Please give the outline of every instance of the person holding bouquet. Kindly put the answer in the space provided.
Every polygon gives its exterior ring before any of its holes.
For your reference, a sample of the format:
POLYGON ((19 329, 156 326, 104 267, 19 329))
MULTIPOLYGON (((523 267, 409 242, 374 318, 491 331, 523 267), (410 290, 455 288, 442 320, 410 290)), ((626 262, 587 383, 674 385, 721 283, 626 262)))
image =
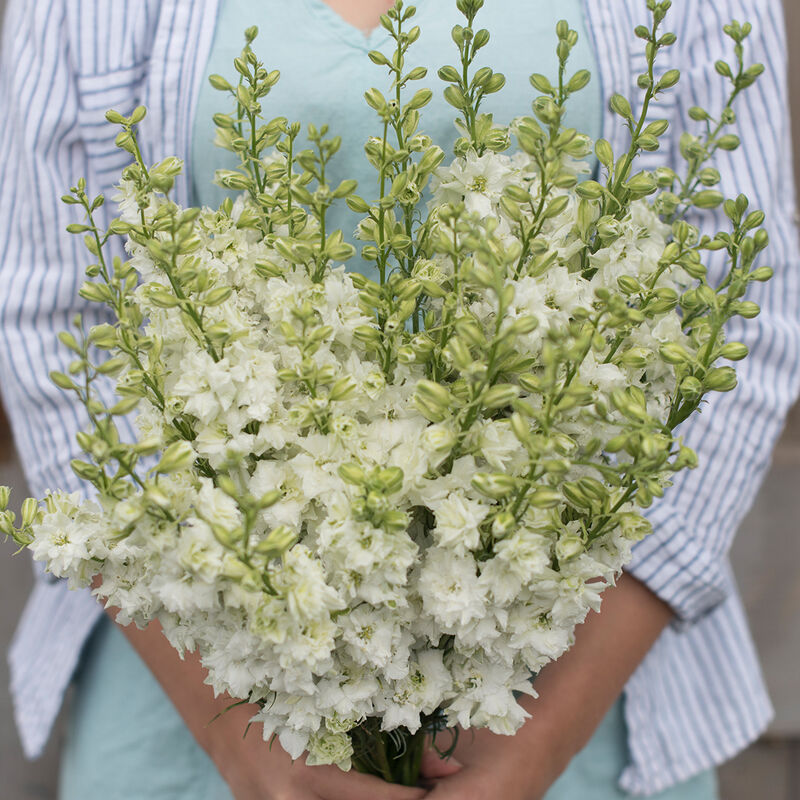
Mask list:
MULTIPOLYGON (((69 680, 76 682, 61 780, 61 800, 80 797, 347 800, 478 800, 500 796, 515 800, 651 796, 665 800, 707 800, 716 796, 713 768, 754 741, 772 714, 727 558, 733 534, 755 495, 787 410, 797 394, 800 350, 800 298, 781 7, 777 0, 750 0, 744 3, 683 0, 670 11, 679 42, 666 58, 683 72, 680 88, 661 109, 675 134, 661 143, 677 167, 681 131, 691 108, 723 108, 725 76, 715 64, 730 57, 722 26, 741 13, 754 25, 747 42, 748 58, 765 64, 756 92, 737 98, 735 114, 741 149, 717 154, 720 188, 729 197, 744 191, 767 215, 774 280, 754 287, 762 312, 756 325, 733 331, 751 350, 739 373, 739 390, 715 398, 682 432, 701 463, 648 511, 656 532, 637 546, 631 566, 605 598, 603 609, 577 629, 575 646, 535 677, 537 697, 519 700, 531 716, 513 738, 483 730, 462 732, 451 760, 425 754, 420 788, 389 785, 376 777, 293 761, 278 745, 268 748, 256 734, 240 735, 257 708, 213 695, 197 658, 179 659, 154 623, 144 630, 114 628, 89 593, 69 593, 65 584, 40 573, 10 655, 18 726, 28 755, 41 753, 69 680)), ((391 43, 378 18, 393 5, 385 1, 305 0, 295 3, 206 0, 134 3, 9 1, 4 30, 0 98, 9 115, 0 132, 0 206, 6 221, 0 229, 0 383, 31 488, 79 487, 68 467, 83 420, 68 398, 46 382, 51 369, 64 369, 56 335, 78 310, 92 323, 101 320, 77 295, 83 258, 61 231, 74 218, 54 200, 81 175, 107 194, 127 160, 103 124, 109 106, 129 113, 142 102, 151 109, 141 142, 149 162, 177 152, 192 154, 175 190, 180 200, 217 207, 226 192, 210 185, 215 168, 226 166, 225 156, 213 146, 216 99, 205 78, 211 72, 234 78, 228 66, 239 52, 242 24, 260 26, 265 60, 284 75, 269 101, 276 114, 325 121, 345 139, 328 181, 354 177, 365 187, 376 179, 357 143, 374 133, 374 114, 361 99, 375 80, 367 54, 391 43)), ((532 99, 529 73, 553 74, 558 66, 550 40, 562 16, 578 31, 570 62, 594 76, 567 124, 622 149, 608 100, 617 92, 631 96, 646 60, 630 32, 648 18, 645 0, 566 2, 555 11, 547 3, 492 0, 480 12, 493 37, 483 55, 506 79, 506 88, 486 102, 497 121, 507 122, 532 99)), ((449 57, 452 4, 420 0, 417 17, 422 31, 415 56, 432 72, 449 57)), ((437 142, 453 144, 452 109, 437 98, 426 111, 425 131, 437 142)), ((341 209, 331 213, 330 230, 341 228, 350 242, 359 217, 341 209)), ((689 220, 705 230, 709 219, 690 212, 689 220)))

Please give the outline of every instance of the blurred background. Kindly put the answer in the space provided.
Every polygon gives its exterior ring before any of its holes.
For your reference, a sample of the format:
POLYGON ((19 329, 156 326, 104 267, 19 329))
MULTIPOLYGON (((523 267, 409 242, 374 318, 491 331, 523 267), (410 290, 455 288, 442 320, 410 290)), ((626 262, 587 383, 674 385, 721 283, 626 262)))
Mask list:
MULTIPOLYGON (((721 800, 800 800, 800 613, 800 406, 794 409, 775 452, 771 471, 751 512, 743 524, 735 542, 732 557, 776 711, 776 717, 765 737, 720 770, 721 800)), ((43 758, 33 764, 24 760, 14 728, 8 689, 7 663, 4 657, 0 661, 0 794, 3 800, 55 800, 58 758, 63 736, 60 724, 43 758)), ((5 653, 32 581, 28 556, 9 558, 10 544, 0 549, 0 652, 5 653)), ((800 3, 796 0, 784 0, 790 46, 792 109, 795 137, 795 172, 800 187, 800 47, 793 46, 800 41, 800 3)), ((0 485, 12 485, 18 502, 25 492, 24 482, 8 426, 0 406, 0 485)), ((0 19, 5 1, 0 0, 0 19)))

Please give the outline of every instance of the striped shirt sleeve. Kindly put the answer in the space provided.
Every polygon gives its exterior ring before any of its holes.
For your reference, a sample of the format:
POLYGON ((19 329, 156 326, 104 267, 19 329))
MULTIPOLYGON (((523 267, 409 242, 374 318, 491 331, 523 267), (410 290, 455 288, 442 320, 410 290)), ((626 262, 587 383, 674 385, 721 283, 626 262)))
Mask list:
MULTIPOLYGON (((761 305, 761 315, 753 320, 733 319, 726 330, 727 340, 747 343, 751 355, 737 367, 739 385, 732 393, 711 395, 702 412, 681 428, 686 441, 698 454, 700 467, 684 473, 648 513, 656 532, 637 546, 631 571, 675 610, 679 624, 696 620, 720 603, 731 589, 726 577, 726 558, 736 530, 753 501, 769 465, 771 451, 800 384, 800 265, 794 219, 795 208, 787 88, 786 43, 780 0, 683 0, 675 3, 671 20, 683 44, 674 55, 683 73, 676 95, 677 104, 672 142, 674 163, 679 166, 678 135, 688 121, 688 108, 698 105, 717 115, 724 106, 728 88, 713 66, 719 58, 733 63, 733 44, 721 29, 734 18, 754 24, 745 46, 745 63, 762 62, 766 69, 759 81, 736 100, 736 130, 742 145, 735 153, 719 151, 714 161, 722 176, 721 189, 726 196, 748 195, 752 208, 764 209, 771 244, 759 263, 771 265, 776 273, 769 283, 751 283, 748 298, 761 305)), ((690 215, 689 221, 709 233, 730 229, 722 211, 690 215)), ((716 253, 709 263, 709 281, 718 283, 727 267, 716 253)))
MULTIPOLYGON (((8 0, 0 56, 0 106, 5 114, 0 130, 0 387, 29 487, 38 497, 51 488, 80 489, 81 485, 68 464, 79 452, 74 436, 87 422, 73 395, 58 390, 47 377, 51 370, 65 370, 71 357, 56 336, 70 326, 75 313, 82 313, 86 328, 105 320, 102 308, 82 301, 78 294, 85 266, 92 260, 79 238, 64 231, 67 223, 81 221, 75 206, 65 206, 59 199, 79 177, 86 177, 90 193, 111 194, 111 184, 130 157, 113 146, 114 132, 102 116, 112 106, 127 114, 135 106, 145 67, 154 0, 142 0, 135 6, 125 0, 8 0)), ((88 591, 70 592, 65 582, 47 582, 37 570, 37 582, 8 653, 15 716, 25 754, 33 758, 41 753, 86 639, 102 609, 88 591)), ((109 382, 101 388, 101 398, 110 403, 113 389, 109 382)), ((133 435, 127 420, 119 420, 120 433, 127 438, 133 435)), ((103 208, 97 221, 104 225, 111 208, 103 208)))
MULTIPOLYGON (((106 319, 104 309, 82 300, 78 294, 85 266, 92 261, 80 238, 65 233, 67 223, 81 221, 75 206, 64 205, 59 198, 82 176, 87 178, 89 193, 107 189, 107 178, 95 170, 102 159, 89 157, 102 117, 87 108, 87 78, 77 70, 87 51, 75 35, 75 19, 91 9, 61 0, 10 3, 6 20, 0 68, 0 105, 4 110, 4 123, 0 128, 0 284, 0 385, 30 489, 38 497, 51 488, 80 489, 80 484, 68 464, 79 453, 74 434, 86 425, 86 418, 73 396, 54 387, 48 377, 51 370, 66 370, 71 355, 57 340, 58 331, 69 329, 77 312, 83 315, 85 329, 106 319)), ((99 98, 105 108, 121 103, 123 111, 130 110, 133 98, 129 87, 120 96, 99 98)), ((110 385, 100 390, 107 401, 111 399, 110 385)), ((101 209, 100 222, 107 220, 108 209, 101 209)), ((118 175, 120 165, 118 155, 113 170, 118 175)))

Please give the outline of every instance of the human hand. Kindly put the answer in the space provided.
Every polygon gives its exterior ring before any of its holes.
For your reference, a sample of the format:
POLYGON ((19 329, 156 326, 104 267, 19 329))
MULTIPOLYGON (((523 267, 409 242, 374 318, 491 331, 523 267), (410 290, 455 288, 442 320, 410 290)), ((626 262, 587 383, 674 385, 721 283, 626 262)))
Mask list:
POLYGON ((345 773, 335 766, 308 766, 302 758, 294 762, 279 744, 269 745, 254 730, 243 739, 242 734, 256 709, 252 706, 242 706, 233 709, 208 727, 203 744, 225 780, 236 800, 420 800, 427 795, 425 790, 388 784, 379 778, 362 774, 353 770, 345 773))
POLYGON ((129 625, 124 633, 160 683, 198 743, 208 754, 231 790, 235 800, 421 800, 426 794, 424 789, 393 786, 379 779, 352 771, 344 774, 337 766, 307 766, 302 759, 295 762, 278 744, 271 746, 262 739, 260 725, 254 725, 245 737, 250 720, 260 709, 255 705, 231 705, 234 701, 227 695, 215 696, 205 680, 206 675, 197 654, 186 652, 182 660, 163 635, 156 621, 143 630, 129 625))
POLYGON ((508 800, 540 800, 556 776, 541 766, 544 762, 538 755, 530 752, 528 743, 514 737, 496 735, 486 729, 461 731, 453 757, 444 761, 433 751, 427 751, 422 764, 422 783, 430 789, 425 800, 493 800, 498 797, 508 800))

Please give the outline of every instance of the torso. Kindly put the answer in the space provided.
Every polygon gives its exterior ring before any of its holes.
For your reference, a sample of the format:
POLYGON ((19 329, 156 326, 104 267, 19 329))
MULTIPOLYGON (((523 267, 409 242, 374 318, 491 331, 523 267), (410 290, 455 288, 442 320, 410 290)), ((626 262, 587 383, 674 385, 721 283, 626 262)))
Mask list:
MULTIPOLYGON (((368 136, 381 134, 378 116, 365 103, 363 93, 372 86, 388 91, 389 79, 386 68, 375 66, 366 55, 373 48, 389 54, 392 40, 380 25, 366 35, 338 12, 359 5, 351 0, 221 0, 213 47, 207 64, 199 67, 205 72, 194 125, 192 153, 193 202, 216 207, 227 194, 212 183, 214 169, 237 164, 231 155, 213 146, 214 131, 212 113, 231 110, 231 98, 210 88, 205 76, 216 72, 235 82, 236 76, 232 63, 243 47, 243 27, 256 23, 260 32, 252 47, 268 69, 280 69, 282 78, 262 104, 266 119, 280 115, 304 123, 329 124, 331 135, 341 134, 343 142, 327 173, 331 186, 348 177, 359 181, 358 193, 371 202, 377 194, 377 172, 367 163, 362 147, 368 136)), ((601 135, 602 99, 599 78, 583 15, 583 0, 562 0, 556 5, 547 0, 491 0, 480 12, 475 23, 490 30, 491 42, 479 52, 478 66, 488 65, 507 76, 505 89, 487 98, 481 110, 493 113, 497 122, 508 123, 515 117, 529 114, 536 92, 528 81, 533 71, 555 78, 557 71, 555 24, 563 17, 579 32, 579 42, 570 59, 569 73, 588 67, 594 76, 588 87, 576 98, 567 114, 567 123, 596 139, 601 135)), ((453 122, 456 112, 442 99, 443 83, 436 77, 439 66, 457 62, 458 54, 450 36, 453 25, 464 21, 452 0, 417 0, 417 14, 403 26, 420 25, 421 36, 408 53, 406 67, 421 65, 428 67, 428 77, 415 83, 411 91, 425 87, 433 90, 434 98, 422 111, 421 129, 449 153, 457 134, 453 122)), ((352 235, 359 218, 341 202, 330 209, 328 222, 331 229, 341 228, 347 241, 355 243, 352 235)), ((388 0, 372 0, 362 3, 374 22, 388 4, 388 0)), ((347 264, 351 269, 360 269, 356 257, 347 264)))
POLYGON ((379 26, 381 15, 394 5, 393 0, 324 0, 324 2, 346 22, 364 33, 368 34, 379 26))

